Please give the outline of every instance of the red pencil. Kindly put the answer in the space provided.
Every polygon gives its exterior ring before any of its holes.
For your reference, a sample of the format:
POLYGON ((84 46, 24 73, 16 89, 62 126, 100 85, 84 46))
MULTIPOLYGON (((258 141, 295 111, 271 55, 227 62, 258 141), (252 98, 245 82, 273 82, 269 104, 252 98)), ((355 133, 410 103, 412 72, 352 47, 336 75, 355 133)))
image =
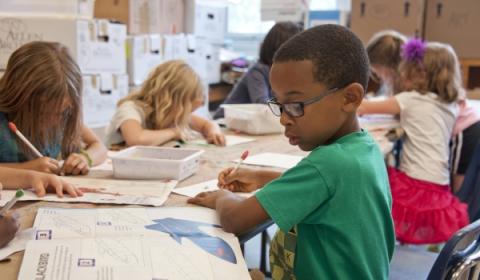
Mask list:
POLYGON ((43 156, 33 145, 17 128, 15 124, 13 122, 9 122, 8 125, 11 131, 17 135, 38 157, 43 157, 43 156))
POLYGON ((237 163, 234 168, 230 173, 231 174, 233 174, 240 166, 243 162, 248 156, 249 152, 250 151, 246 150, 242 153, 240 160, 237 163))

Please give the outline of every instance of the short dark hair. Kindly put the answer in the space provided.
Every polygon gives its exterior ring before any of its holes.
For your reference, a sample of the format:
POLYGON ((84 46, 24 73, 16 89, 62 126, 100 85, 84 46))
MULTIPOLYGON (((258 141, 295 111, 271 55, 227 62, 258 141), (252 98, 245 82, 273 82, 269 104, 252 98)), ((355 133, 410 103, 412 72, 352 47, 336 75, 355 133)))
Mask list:
POLYGON ((314 66, 314 80, 323 83, 329 88, 341 88, 355 82, 360 83, 366 90, 369 76, 369 64, 366 52, 361 41, 355 34, 345 27, 338 25, 328 24, 313 27, 295 36, 281 46, 275 55, 274 59, 274 63, 310 60, 314 66))
POLYGON ((276 52, 282 44, 295 35, 301 32, 302 28, 299 24, 292 22, 278 22, 272 27, 266 35, 261 45, 259 55, 259 61, 264 64, 271 66, 273 62, 273 58, 276 52))

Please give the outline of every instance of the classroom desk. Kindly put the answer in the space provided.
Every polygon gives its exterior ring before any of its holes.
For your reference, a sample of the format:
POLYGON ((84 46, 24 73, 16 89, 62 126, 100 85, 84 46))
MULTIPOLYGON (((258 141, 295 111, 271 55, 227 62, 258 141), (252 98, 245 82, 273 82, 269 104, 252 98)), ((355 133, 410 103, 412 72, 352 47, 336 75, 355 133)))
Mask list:
MULTIPOLYGON (((273 152, 304 156, 308 154, 300 150, 298 147, 289 145, 287 139, 281 134, 276 135, 256 136, 257 141, 229 147, 216 148, 218 147, 203 147, 195 146, 206 151, 202 156, 200 167, 196 174, 180 182, 176 187, 182 187, 187 186, 216 178, 218 173, 225 168, 232 165, 231 160, 238 159, 244 150, 248 149, 252 155, 264 152, 273 152)), ((65 203, 45 202, 18 202, 15 206, 16 211, 20 214, 20 228, 24 229, 32 226, 38 208, 43 207, 72 208, 118 207, 125 207, 128 205, 102 205, 86 203, 73 203, 69 204, 65 203)), ((16 279, 20 268, 23 252, 20 252, 10 256, 10 261, 0 262, 1 280, 11 280, 16 279)), ((164 206, 176 206, 197 207, 186 203, 187 199, 186 197, 178 195, 172 193, 164 206)), ((383 151, 387 152, 392 149, 388 142, 382 140, 382 133, 376 132, 372 134, 378 141, 383 151)), ((87 176, 99 178, 112 178, 111 172, 105 171, 93 171, 87 176)), ((192 144, 187 147, 195 147, 192 144)))

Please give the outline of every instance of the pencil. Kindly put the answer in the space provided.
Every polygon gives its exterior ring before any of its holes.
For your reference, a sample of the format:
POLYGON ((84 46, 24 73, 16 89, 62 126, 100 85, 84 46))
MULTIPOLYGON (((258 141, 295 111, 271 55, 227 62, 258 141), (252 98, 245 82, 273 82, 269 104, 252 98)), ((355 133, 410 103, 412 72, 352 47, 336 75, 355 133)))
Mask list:
POLYGON ((15 133, 30 149, 34 152, 37 157, 43 157, 43 156, 33 145, 17 128, 16 126, 13 122, 9 122, 8 125, 11 131, 15 133))
POLYGON ((231 174, 232 174, 237 171, 237 170, 243 162, 248 156, 249 152, 248 150, 245 150, 242 154, 239 161, 237 163, 234 168, 230 173, 231 174))
POLYGON ((5 215, 8 210, 17 202, 19 198, 23 196, 24 194, 23 190, 19 189, 15 194, 15 195, 0 211, 0 216, 1 216, 5 215))

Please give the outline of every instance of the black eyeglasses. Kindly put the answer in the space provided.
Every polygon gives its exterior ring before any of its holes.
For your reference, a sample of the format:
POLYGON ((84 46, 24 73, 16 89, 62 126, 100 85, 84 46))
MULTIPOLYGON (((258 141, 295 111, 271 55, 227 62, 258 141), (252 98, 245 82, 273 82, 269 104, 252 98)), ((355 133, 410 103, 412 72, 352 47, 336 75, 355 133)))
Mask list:
POLYGON ((275 98, 270 99, 267 103, 272 112, 276 116, 280 117, 283 111, 291 117, 302 117, 304 114, 304 107, 311 104, 318 102, 326 96, 335 92, 341 88, 332 88, 323 93, 318 96, 312 98, 302 102, 293 102, 282 104, 277 102, 275 98))

